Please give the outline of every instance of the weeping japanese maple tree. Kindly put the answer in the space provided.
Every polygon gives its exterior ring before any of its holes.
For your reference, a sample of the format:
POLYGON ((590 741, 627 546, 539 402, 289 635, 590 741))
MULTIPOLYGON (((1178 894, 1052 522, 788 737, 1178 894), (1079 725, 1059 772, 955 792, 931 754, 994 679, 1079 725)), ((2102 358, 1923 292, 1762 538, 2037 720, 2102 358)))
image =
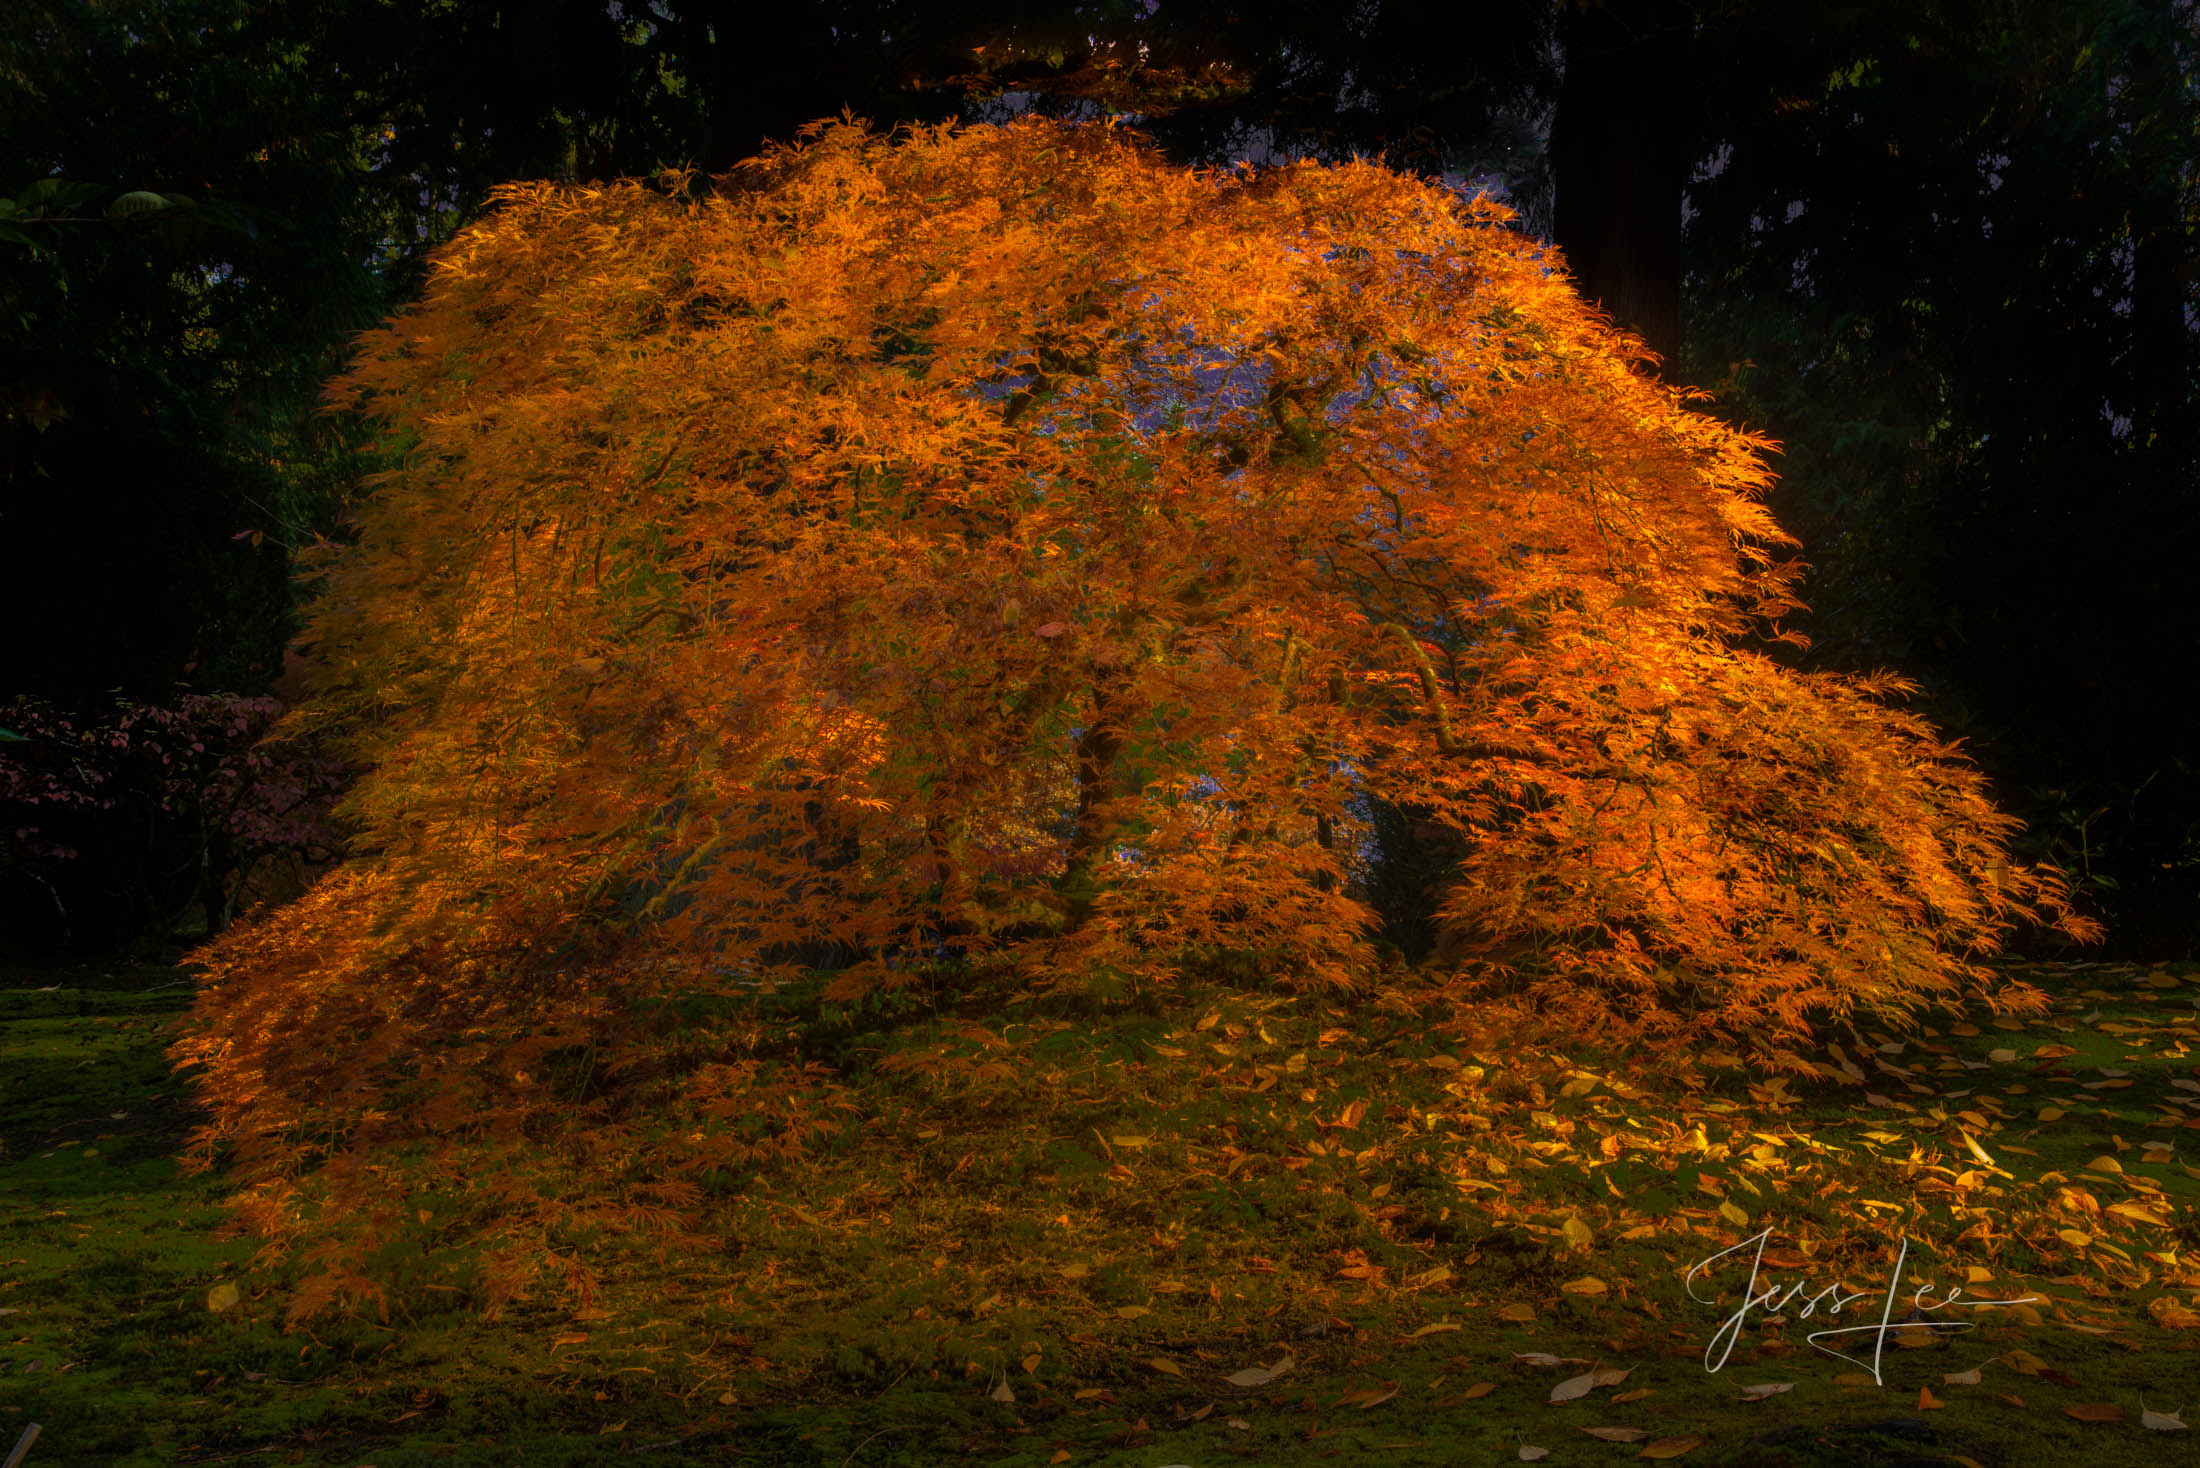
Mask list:
MULTIPOLYGON (((183 1058, 209 1066, 209 1099, 280 1233, 308 1135, 339 1121, 351 1152, 483 1118, 513 1133, 549 1105, 542 1059, 576 1043, 625 1044, 637 996, 825 981, 833 998, 987 972, 1052 986, 1164 983, 1195 955, 1232 950, 1289 985, 1361 983, 1376 921, 1355 878, 1371 799, 1446 833, 1450 855, 1428 902, 1448 972, 1510 976, 1530 1001, 1668 1040, 1717 1034, 1773 1045, 1862 1007, 1885 1017, 1971 993, 2022 1006, 1976 962, 2014 918, 2082 928, 2052 876, 2014 866, 1975 773, 1889 697, 1901 683, 1798 673, 1757 650, 1793 608, 1784 537, 1759 503, 1768 445, 1697 411, 1577 296, 1551 250, 1507 227, 1505 209, 1363 163, 1200 174, 1173 168, 1122 130, 1031 122, 884 138, 843 122, 756 162, 700 202, 641 187, 509 186, 489 219, 440 251, 425 299, 369 338, 333 398, 382 419, 398 463, 358 504, 356 543, 328 553, 305 645, 317 682, 298 718, 338 737, 367 774, 349 801, 354 857, 299 904, 219 945, 183 1058)), ((694 1056, 657 1069, 669 1104, 703 1117, 760 1105, 749 1061, 694 1056)))

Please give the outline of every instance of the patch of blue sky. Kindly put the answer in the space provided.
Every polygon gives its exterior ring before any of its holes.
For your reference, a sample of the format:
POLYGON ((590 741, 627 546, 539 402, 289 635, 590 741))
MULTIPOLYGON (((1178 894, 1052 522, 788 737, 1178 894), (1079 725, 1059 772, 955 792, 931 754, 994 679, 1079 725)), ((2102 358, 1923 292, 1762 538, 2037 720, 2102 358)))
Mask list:
POLYGON ((1036 374, 1029 372, 1009 374, 1007 370, 1012 353, 1004 353, 995 358, 994 370, 1005 375, 989 378, 982 377, 973 384, 973 390, 981 400, 991 403, 1004 403, 1016 393, 1028 389, 1036 378, 1036 374))

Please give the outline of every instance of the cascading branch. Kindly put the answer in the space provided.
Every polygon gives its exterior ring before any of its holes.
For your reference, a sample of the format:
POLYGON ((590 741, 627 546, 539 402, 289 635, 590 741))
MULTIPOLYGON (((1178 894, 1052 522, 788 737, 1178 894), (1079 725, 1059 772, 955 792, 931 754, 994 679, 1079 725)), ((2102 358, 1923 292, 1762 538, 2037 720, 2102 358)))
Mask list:
POLYGON ((1449 970, 1512 974, 1534 1003, 1665 1042, 1721 1035, 1771 1048, 1860 1007, 1885 1018, 1972 992, 2021 1008, 2037 998, 1976 966, 2013 918, 2085 932, 2053 874, 2016 867, 1975 772, 1888 697, 1902 682, 1798 673, 1749 648, 1794 608, 1785 537, 1761 506, 1767 442, 1724 426, 1639 368, 1643 349, 1580 302, 1550 249, 1503 227, 1507 211, 1364 163, 1201 174, 1172 168, 1126 132, 1032 121, 881 138, 844 122, 745 166, 718 196, 686 203, 642 187, 507 186, 487 220, 438 252, 425 299, 366 339, 331 400, 382 419, 399 462, 357 506, 357 544, 327 552, 306 644, 318 682, 298 721, 334 735, 368 772, 348 802, 356 855, 300 904, 219 944, 181 1060, 204 1064, 214 1128, 248 1181, 247 1221, 276 1238, 315 1236, 327 1285, 301 1308, 365 1285, 358 1230, 400 1216, 389 1148, 567 1136, 604 1191, 581 1201, 500 1172, 481 1227, 519 1276, 544 1220, 679 1223, 705 1170, 763 1148, 795 1149, 833 1094, 829 1076, 764 1079, 755 1058, 657 1046, 635 1003, 665 990, 745 992, 827 968, 835 999, 988 969, 1052 985, 1165 980, 1192 955, 1233 949, 1289 983, 1344 985, 1370 971, 1372 916, 1353 877, 1368 797, 1448 832, 1458 861, 1431 898, 1449 970), (583 1046, 601 1070, 578 1107, 553 1073, 583 1046), (773 1116, 762 1141, 713 1121, 773 1116))

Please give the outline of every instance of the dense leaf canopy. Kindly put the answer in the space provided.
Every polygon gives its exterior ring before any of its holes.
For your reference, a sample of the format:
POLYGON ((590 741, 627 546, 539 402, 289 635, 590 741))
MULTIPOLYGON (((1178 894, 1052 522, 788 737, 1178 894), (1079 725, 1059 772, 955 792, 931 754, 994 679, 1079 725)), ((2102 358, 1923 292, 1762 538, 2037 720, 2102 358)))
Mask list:
MULTIPOLYGON (((426 299, 370 337, 335 397, 384 421, 398 465, 359 507, 357 544, 327 556, 307 644, 317 683, 297 721, 341 738, 369 772, 350 800, 355 857, 279 919, 223 940, 183 1056, 208 1064, 218 1124, 262 1193, 261 1225, 285 1231, 309 1137, 352 1149, 552 1116, 541 1058, 575 1044, 628 1045, 633 1003, 661 992, 753 993, 826 968, 841 999, 988 971, 1044 986, 1151 984, 1225 950, 1286 983, 1351 985, 1373 971, 1357 837, 1375 800, 1442 832, 1457 859, 1429 902, 1446 972, 1666 1042, 1720 1031, 1771 1047, 1858 1006, 1888 1015, 1983 984, 1976 960, 2016 916, 2066 918, 2054 879, 2013 866, 1974 773, 1888 698, 1901 684, 1794 672, 1752 648, 1792 606, 1762 450, 1639 368, 1642 348, 1583 306, 1553 254, 1506 227, 1504 209, 1363 163, 1198 174, 1172 168, 1120 130, 1034 122, 883 138, 843 123, 744 168, 740 187, 684 202, 644 187, 511 186, 490 218, 437 253, 426 299)), ((659 1173, 693 1176, 715 1145, 666 1130, 748 1106, 738 1059, 691 1055, 650 1072, 670 1088, 629 1144, 659 1173)), ((372 1168, 344 1167, 335 1194, 372 1186, 372 1168)))

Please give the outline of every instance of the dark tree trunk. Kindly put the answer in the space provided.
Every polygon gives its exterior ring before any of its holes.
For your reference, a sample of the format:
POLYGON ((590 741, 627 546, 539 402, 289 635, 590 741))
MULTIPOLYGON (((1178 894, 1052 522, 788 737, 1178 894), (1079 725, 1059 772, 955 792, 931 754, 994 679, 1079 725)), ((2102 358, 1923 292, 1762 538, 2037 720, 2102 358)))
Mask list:
POLYGON ((2193 245, 2183 220, 2187 176, 2192 165, 2192 110, 2185 98, 2175 45, 2175 23, 2170 0, 2147 0, 2140 8, 2146 24, 2130 55, 2125 97, 2133 178, 2131 225, 2134 243, 2131 333, 2134 441, 2141 453, 2146 493, 2171 497, 2192 445, 2190 336, 2185 308, 2194 264, 2193 245))
POLYGON ((1687 10, 1675 0, 1578 0, 1560 20, 1564 70, 1551 142, 1555 237, 1583 292, 1670 363, 1679 347, 1681 196, 1687 180, 1692 127, 1688 109, 1690 26, 1687 10))
POLYGON ((1112 721, 1116 711, 1108 687, 1096 686, 1093 690, 1093 710, 1091 720, 1075 747, 1078 794, 1075 822, 1060 889, 1066 894, 1066 931, 1074 932, 1084 924, 1094 906, 1095 871, 1104 862, 1111 824, 1106 805, 1116 795, 1116 762, 1123 745, 1123 730, 1112 721))
POLYGON ((2146 676, 2147 668, 2191 666, 2200 650, 2200 619, 2190 591, 2194 540, 2200 536, 2200 439, 2189 293, 2200 258, 2184 219, 2193 159, 2193 105, 2185 89, 2172 0, 2142 0, 2113 111, 2126 130, 2130 184, 2127 208, 2133 255, 2125 382, 2130 422, 2130 470, 2121 490, 2112 556, 2127 589, 2118 597, 2121 625, 2145 628, 2143 654, 2116 662, 2131 672, 2110 703, 2101 764, 2130 774, 2118 781, 2128 793, 2114 838, 2131 848, 2117 902, 2118 936, 2127 951, 2167 955, 2188 951, 2197 936, 2191 870, 2184 867, 2200 809, 2200 771, 2191 763, 2191 732, 2199 709, 2188 678, 2146 676))

